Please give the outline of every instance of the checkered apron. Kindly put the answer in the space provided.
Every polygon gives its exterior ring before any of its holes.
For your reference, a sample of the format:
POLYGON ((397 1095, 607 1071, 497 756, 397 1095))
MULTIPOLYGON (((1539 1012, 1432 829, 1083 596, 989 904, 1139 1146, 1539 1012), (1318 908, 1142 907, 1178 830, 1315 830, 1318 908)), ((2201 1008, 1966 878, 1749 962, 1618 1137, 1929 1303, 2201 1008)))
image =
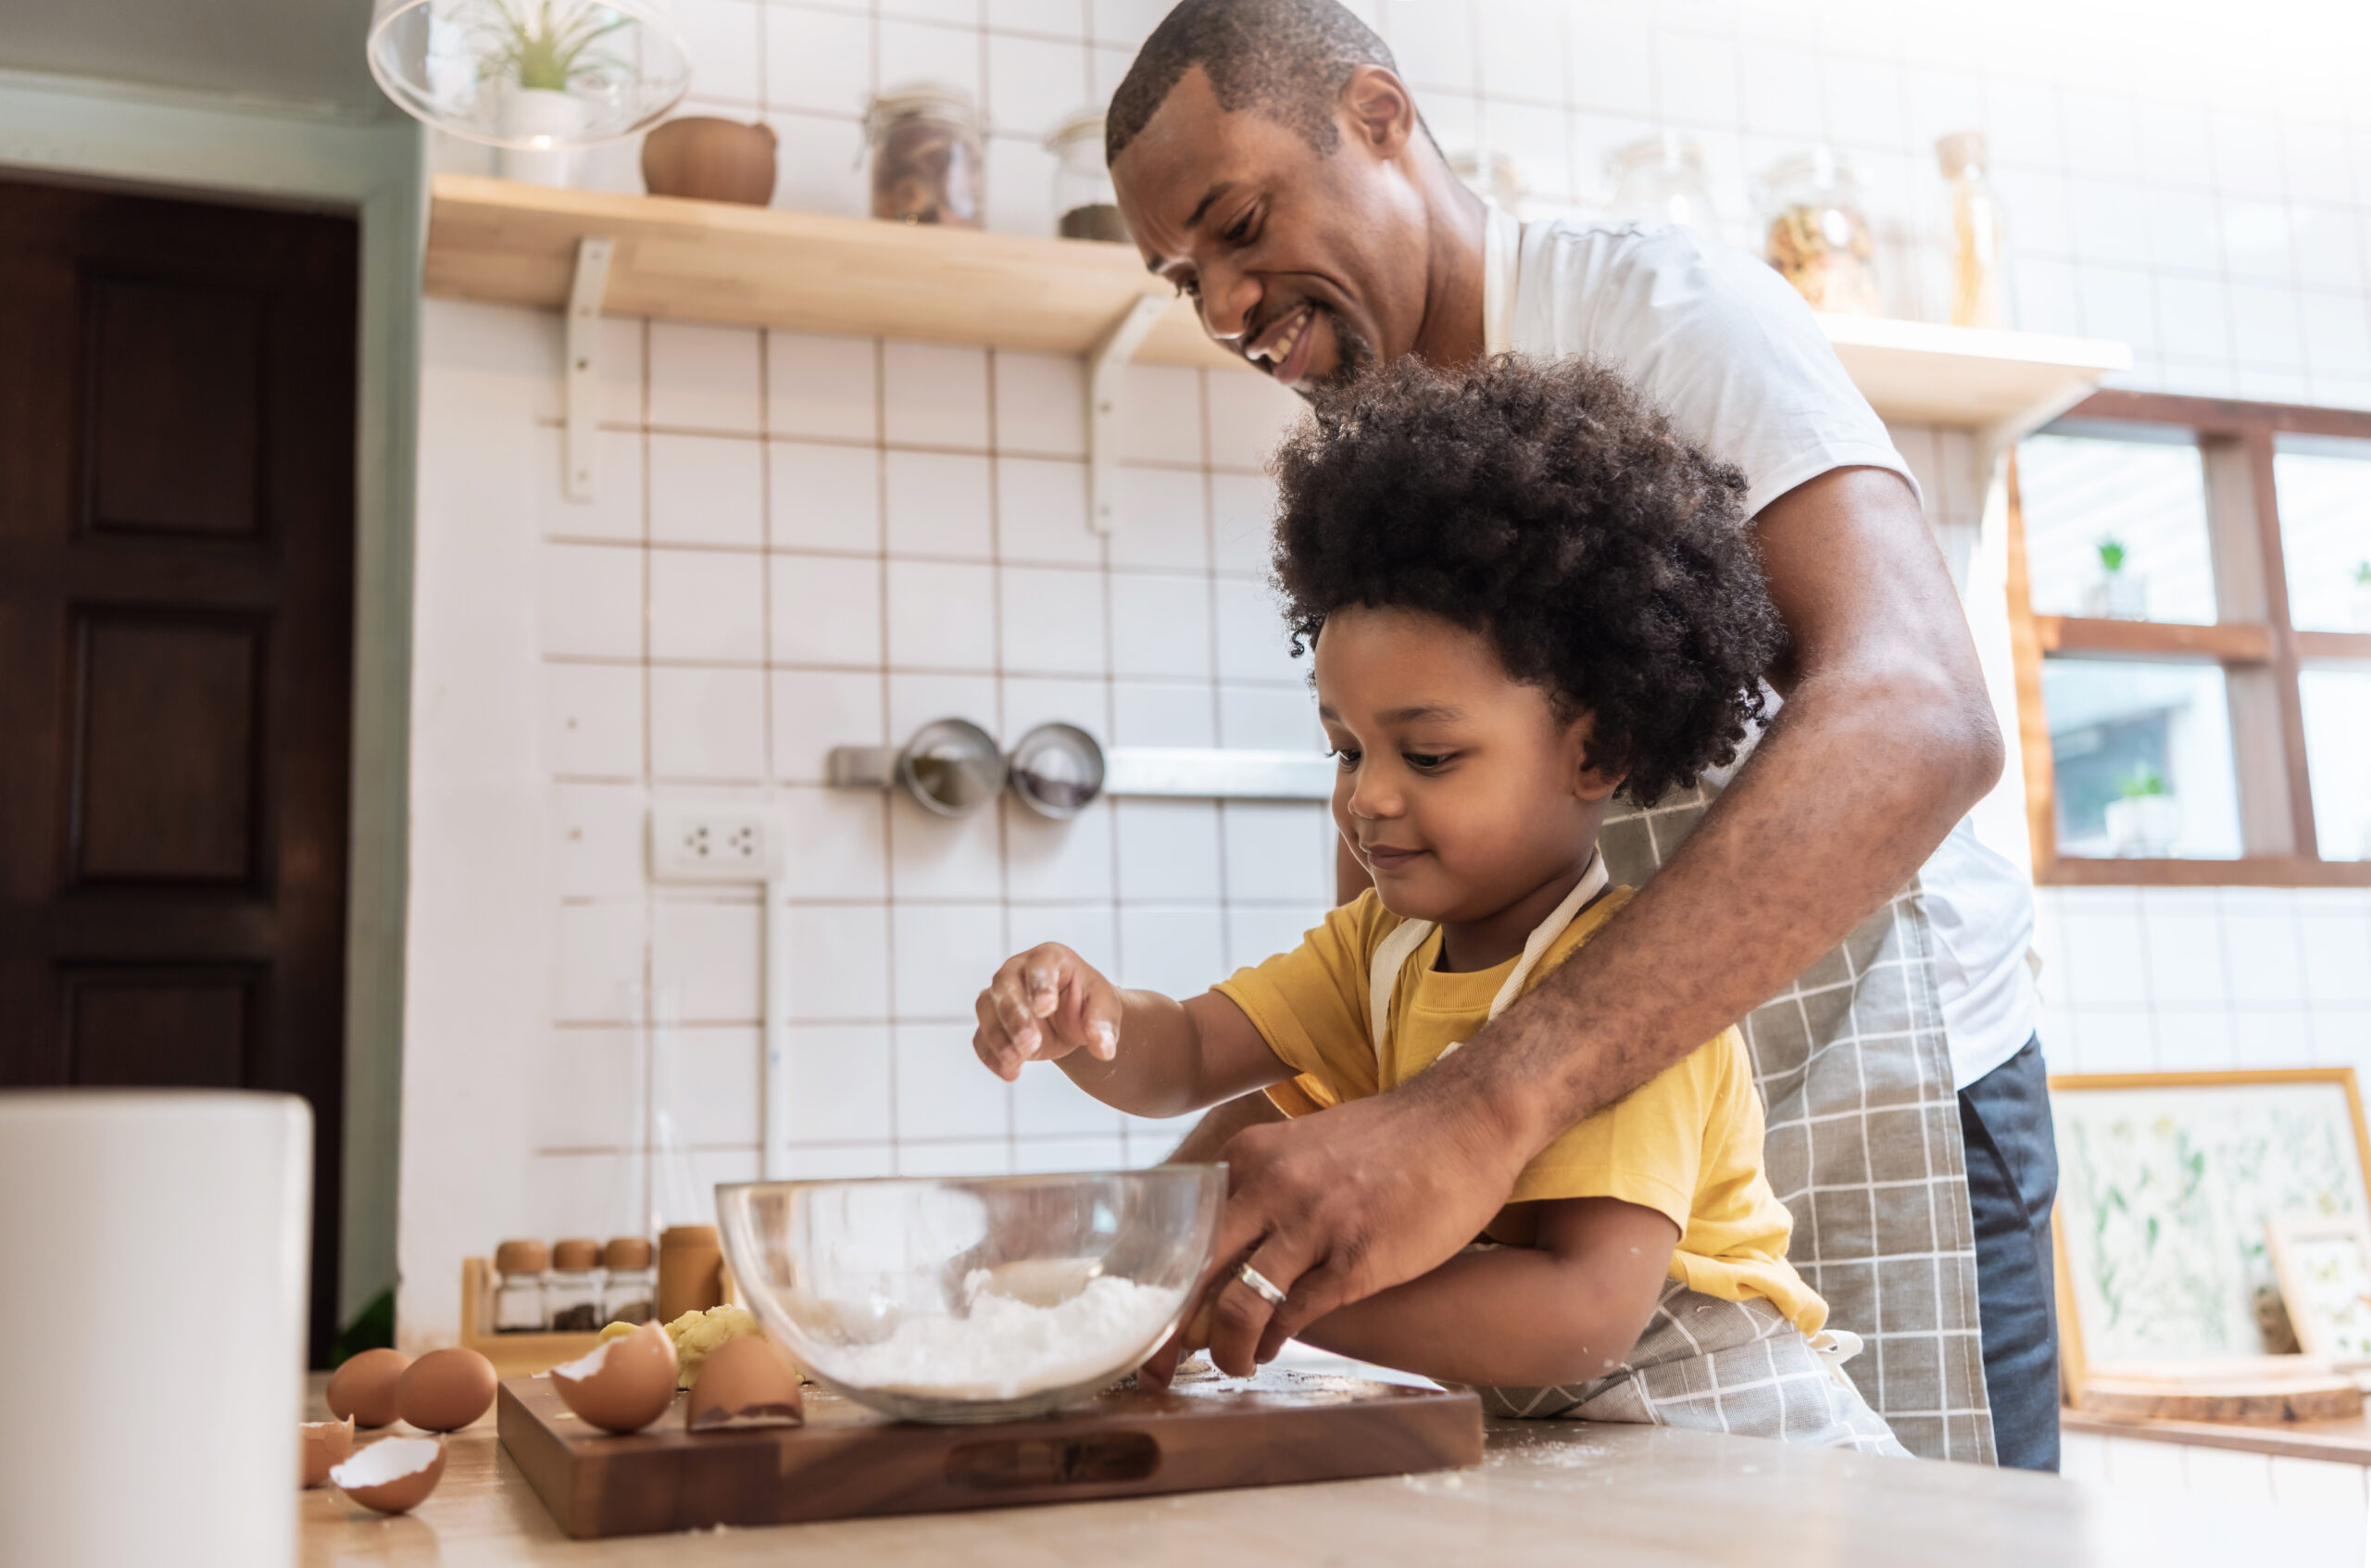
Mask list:
MULTIPOLYGON (((1982 1366, 1974 1240, 1955 1089, 1933 976, 1934 935, 1915 880, 1810 970, 1741 1022, 1766 1112, 1765 1173, 1794 1219, 1788 1260, 1829 1306, 1831 1322, 1858 1333, 1867 1349, 1843 1369, 1903 1446, 1916 1456, 1989 1463, 1996 1461, 1982 1366)), ((1643 885, 1693 828, 1719 790, 1710 780, 1644 810, 1619 800, 1599 832, 1599 853, 1620 883, 1643 885)))
POLYGON ((1668 1281, 1650 1322, 1622 1367, 1605 1377, 1574 1386, 1535 1388, 1476 1388, 1488 1414, 1518 1418, 1603 1421, 1690 1428, 1905 1458, 1912 1457, 1840 1369, 1841 1357, 1815 1346, 1773 1303, 1761 1298, 1731 1302, 1693 1290, 1677 1281, 1668 1281))
MULTIPOLYGON (((1903 1457, 1908 1453, 1837 1366, 1855 1353, 1828 1334, 1824 1352, 1768 1300, 1726 1301, 1668 1281, 1650 1323, 1623 1365, 1607 1376, 1575 1386, 1477 1389, 1488 1412, 1512 1417, 1549 1417, 1680 1426, 1903 1457)), ((1611 882, 1604 855, 1599 854, 1566 897, 1530 935, 1519 960, 1490 1004, 1487 1019, 1493 1022, 1517 998, 1549 946, 1611 882)), ((1380 1069, 1388 1038, 1390 1004, 1407 962, 1432 935, 1435 922, 1406 919, 1381 941, 1370 965, 1370 1034, 1380 1069)))

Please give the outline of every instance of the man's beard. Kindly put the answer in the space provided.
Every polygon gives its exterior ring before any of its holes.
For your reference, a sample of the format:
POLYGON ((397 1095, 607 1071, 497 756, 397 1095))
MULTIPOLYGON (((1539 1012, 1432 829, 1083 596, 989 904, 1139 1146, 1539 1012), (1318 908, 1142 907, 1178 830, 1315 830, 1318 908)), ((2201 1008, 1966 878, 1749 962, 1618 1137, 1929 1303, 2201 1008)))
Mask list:
POLYGON ((1329 307, 1312 304, 1312 308, 1323 313, 1331 323, 1337 350, 1337 363, 1334 370, 1322 378, 1308 378, 1295 389, 1307 398, 1344 390, 1374 366, 1377 357, 1372 344, 1348 323, 1342 315, 1329 307))

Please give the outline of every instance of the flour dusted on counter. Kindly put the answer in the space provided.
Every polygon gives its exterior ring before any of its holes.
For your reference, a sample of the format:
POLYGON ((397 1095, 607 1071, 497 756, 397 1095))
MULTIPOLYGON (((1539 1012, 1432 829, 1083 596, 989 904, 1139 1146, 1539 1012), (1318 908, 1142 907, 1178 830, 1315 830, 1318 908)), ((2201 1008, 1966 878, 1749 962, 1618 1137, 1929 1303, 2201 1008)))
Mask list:
POLYGON ((969 1316, 935 1315, 906 1317, 885 1339, 845 1348, 834 1358, 833 1374, 856 1386, 947 1398, 1010 1399, 1132 1370, 1121 1362, 1147 1349, 1181 1302, 1180 1291, 1100 1275, 1067 1299, 1048 1307, 986 1291, 990 1272, 978 1269, 965 1277, 969 1316))

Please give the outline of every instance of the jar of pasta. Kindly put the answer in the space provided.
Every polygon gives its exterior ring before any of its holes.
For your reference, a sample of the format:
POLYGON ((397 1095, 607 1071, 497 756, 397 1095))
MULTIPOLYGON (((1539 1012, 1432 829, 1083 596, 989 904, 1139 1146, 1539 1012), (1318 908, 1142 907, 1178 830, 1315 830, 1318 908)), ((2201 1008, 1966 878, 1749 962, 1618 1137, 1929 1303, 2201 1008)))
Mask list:
POLYGON ((971 99, 960 90, 933 84, 916 84, 884 93, 873 99, 865 120, 871 154, 872 213, 875 219, 978 229, 983 218, 985 165, 979 119, 971 99))
POLYGON ((1771 166, 1758 183, 1765 236, 1765 257, 1816 310, 1864 315, 1882 313, 1875 258, 1875 244, 1859 183, 1850 165, 1831 148, 1815 147, 1771 166))

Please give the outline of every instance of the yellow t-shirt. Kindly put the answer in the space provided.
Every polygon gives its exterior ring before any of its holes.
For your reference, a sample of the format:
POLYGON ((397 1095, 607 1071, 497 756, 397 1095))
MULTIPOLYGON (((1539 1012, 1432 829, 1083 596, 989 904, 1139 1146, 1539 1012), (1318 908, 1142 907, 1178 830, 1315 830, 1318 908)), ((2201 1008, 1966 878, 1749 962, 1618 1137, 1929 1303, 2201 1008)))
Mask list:
MULTIPOLYGON (((1668 1273, 1693 1289, 1725 1300, 1767 1298, 1807 1335, 1820 1331, 1827 1308, 1785 1260, 1791 1221, 1763 1172, 1763 1112, 1742 1037, 1733 1027, 1614 1104, 1566 1130, 1526 1166, 1487 1234, 1495 1240, 1528 1244, 1535 1226, 1523 1203, 1604 1196, 1662 1212, 1682 1231, 1668 1273)), ((1336 910, 1295 949, 1240 971, 1214 988, 1239 1005, 1273 1049, 1298 1076, 1268 1091, 1280 1109, 1298 1116, 1391 1088, 1419 1073, 1449 1047, 1477 1034, 1516 960, 1479 972, 1439 972, 1441 935, 1436 930, 1405 964, 1389 1003, 1389 1046, 1380 1063, 1370 1037, 1370 970, 1378 945, 1399 922, 1371 890, 1336 910)), ((1529 980, 1532 985, 1577 949, 1628 899, 1630 889, 1616 888, 1582 912, 1549 948, 1529 980)))

